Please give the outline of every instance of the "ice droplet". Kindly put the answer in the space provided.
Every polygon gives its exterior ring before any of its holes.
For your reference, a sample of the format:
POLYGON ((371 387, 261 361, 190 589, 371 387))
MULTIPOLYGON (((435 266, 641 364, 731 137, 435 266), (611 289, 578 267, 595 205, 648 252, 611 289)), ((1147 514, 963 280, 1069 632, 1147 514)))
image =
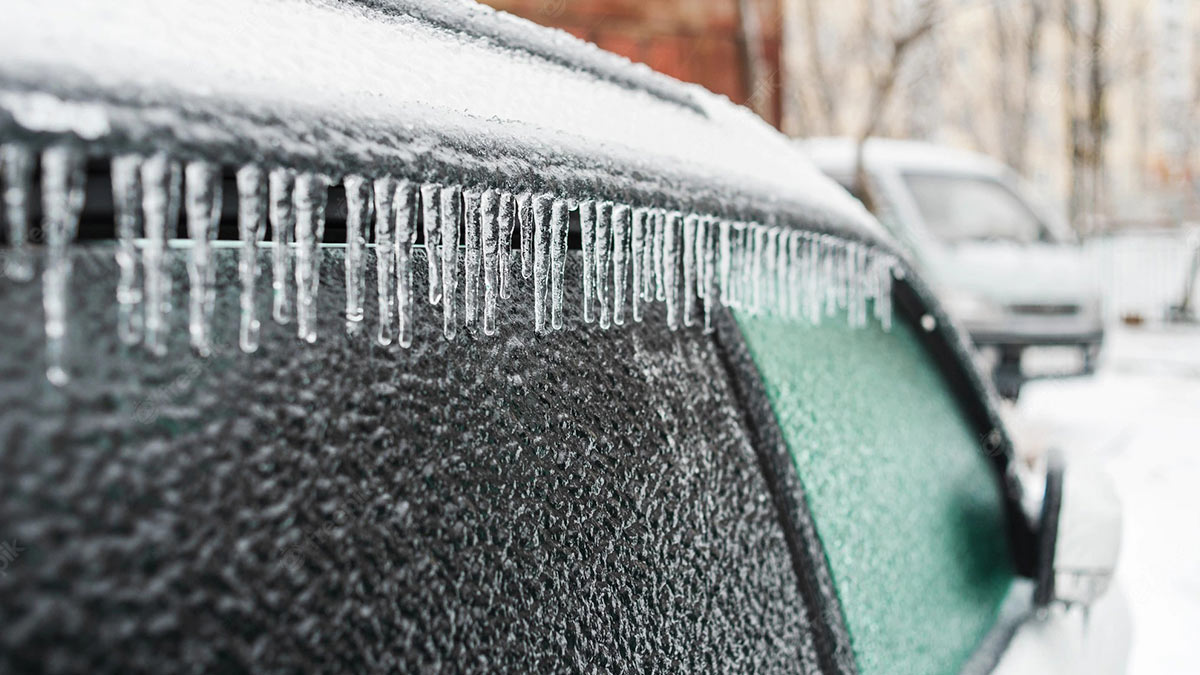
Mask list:
POLYGON ((289 323, 291 311, 291 285, 292 246, 295 234, 295 214, 293 200, 295 176, 291 171, 281 168, 275 168, 269 174, 269 217, 272 233, 272 264, 273 318, 277 323, 284 324, 289 323))
POLYGON ((680 231, 682 227, 682 216, 677 212, 672 212, 664 220, 663 250, 664 288, 668 329, 677 330, 679 326, 679 315, 680 311, 678 274, 681 261, 680 231))
POLYGON ((599 326, 603 329, 611 328, 611 291, 609 281, 610 273, 612 240, 611 225, 613 206, 611 202, 598 202, 596 206, 595 237, 595 274, 594 278, 595 290, 599 306, 599 326))
POLYGON ((64 358, 67 325, 69 284, 72 265, 67 248, 76 236, 79 216, 84 201, 85 157, 80 149, 68 146, 56 146, 42 152, 42 194, 44 225, 47 247, 46 267, 43 273, 43 300, 45 319, 47 378, 54 385, 61 386, 70 381, 64 358))
POLYGON ((393 206, 395 213, 396 298, 398 319, 398 340, 401 347, 406 348, 411 347, 413 336, 413 314, 416 292, 413 281, 412 254, 416 236, 418 207, 418 192, 415 185, 406 180, 402 180, 395 186, 393 206))
POLYGON ((582 282, 583 288, 582 311, 582 318, 585 323, 590 323, 594 320, 592 307, 595 294, 594 285, 595 263, 595 248, 596 230, 595 226, 596 212, 596 204, 591 200, 584 200, 579 203, 579 213, 582 251, 582 282))
MULTIPOLYGON (((458 225, 460 221, 462 200, 462 189, 457 186, 444 186, 440 193, 441 203, 439 228, 440 234, 441 282, 442 286, 440 297, 443 307, 443 337, 447 340, 454 340, 457 334, 456 299, 458 280, 457 270, 458 264, 458 225)), ((427 248, 430 246, 427 238, 427 248)))
POLYGON ((682 221, 683 229, 682 269, 683 273, 682 310, 683 324, 689 327, 693 325, 693 314, 695 305, 696 279, 696 238, 698 223, 698 216, 689 213, 682 221))
POLYGON ((317 317, 316 312, 320 278, 320 247, 324 234, 328 181, 325 177, 311 173, 303 173, 296 176, 294 190, 296 253, 296 282, 297 286, 296 307, 298 336, 308 342, 315 342, 317 337, 317 317))
POLYGON ((508 192, 501 192, 498 210, 498 264, 500 269, 499 286, 500 298, 507 299, 511 297, 513 282, 511 264, 513 231, 516 224, 515 203, 513 195, 508 192))
POLYGON ((480 285, 481 263, 480 236, 481 220, 480 209, 481 195, 479 191, 466 188, 463 192, 463 215, 465 235, 464 278, 464 324, 469 331, 474 329, 477 312, 477 301, 480 285))
POLYGON ((482 248, 483 266, 484 301, 482 327, 485 335, 495 335, 496 328, 497 297, 500 285, 498 265, 499 249, 498 223, 500 194, 490 189, 483 192, 480 205, 481 213, 481 232, 480 236, 482 248))
MULTIPOLYGON (((444 215, 440 196, 441 186, 434 184, 423 184, 420 190, 422 206, 422 223, 425 249, 428 267, 428 297, 430 304, 436 304, 440 301, 442 290, 440 278, 440 258, 439 254, 440 238, 440 223, 444 215)), ((450 221, 452 227, 456 227, 456 222, 450 221)))
POLYGON ((550 233, 551 295, 551 325, 556 330, 560 330, 564 327, 563 306, 564 282, 569 218, 567 201, 560 199, 555 199, 551 208, 550 233))
POLYGON ((551 197, 544 195, 537 195, 532 201, 533 241, 534 320, 536 333, 546 332, 546 308, 550 269, 549 251, 550 227, 548 222, 550 218, 549 207, 551 197))
POLYGON ((16 281, 30 281, 34 275, 33 259, 28 249, 29 200, 32 190, 34 159, 33 151, 23 144, 11 143, 0 146, 0 171, 3 175, 3 191, 4 213, 7 222, 9 250, 5 260, 4 270, 7 277, 16 281))
POLYGON ((613 256, 614 302, 613 319, 615 324, 624 326, 625 320, 626 274, 628 254, 627 236, 631 210, 627 205, 619 204, 613 207, 612 217, 613 239, 613 256))
POLYGON ((534 264, 534 229, 532 209, 532 198, 531 193, 525 192, 518 195, 517 200, 517 211, 520 228, 520 244, 522 268, 522 276, 527 279, 532 276, 534 264))
MULTIPOLYGON (((395 217, 393 213, 396 184, 394 179, 385 176, 377 179, 370 186, 363 180, 360 194, 355 197, 355 206, 360 212, 365 211, 363 223, 369 218, 372 204, 375 216, 376 299, 378 310, 378 326, 376 332, 376 341, 384 347, 392 343, 395 333, 397 296, 393 294, 397 288, 396 271, 395 217)), ((361 259, 356 265, 359 276, 363 273, 361 259)), ((348 208, 350 204, 350 187, 346 187, 348 208)), ((360 317, 363 301, 360 289, 359 301, 360 317)))
POLYGON ((119 338, 123 344, 135 344, 140 340, 141 326, 141 317, 138 312, 142 297, 142 291, 139 285, 139 259, 136 241, 142 234, 141 156, 136 155, 123 155, 114 158, 111 163, 115 226, 117 242, 115 256, 119 271, 117 291, 118 313, 117 329, 119 338))
POLYGON ((638 207, 632 210, 632 216, 630 242, 631 274, 632 293, 631 302, 632 316, 635 322, 642 322, 642 303, 645 297, 645 290, 644 271, 646 267, 644 263, 647 248, 645 240, 646 209, 638 207))
MULTIPOLYGON (((347 207, 346 220, 346 246, 344 260, 344 267, 346 290, 345 314, 348 332, 356 332, 364 317, 365 291, 365 269, 366 228, 369 224, 373 210, 372 185, 365 177, 350 174, 342 179, 347 207)), ((385 279, 381 278, 379 283, 380 289, 384 288, 385 279)), ((381 325, 388 322, 382 321, 384 307, 381 306, 381 325)))
POLYGON ((259 244, 265 236, 267 186, 265 172, 259 166, 247 165, 240 168, 236 175, 238 194, 238 225, 240 245, 239 274, 241 283, 240 306, 239 347, 246 353, 256 352, 259 344, 260 324, 256 308, 256 288, 259 269, 259 244))
POLYGON ((191 244, 188 253, 189 293, 189 333, 192 346, 199 355, 208 356, 212 350, 210 334, 215 297, 214 276, 215 271, 211 263, 212 253, 212 242, 215 241, 221 212, 222 192, 220 167, 200 160, 188 163, 185 171, 187 231, 191 244))
POLYGON ((165 336, 170 305, 171 279, 166 270, 166 240, 176 227, 179 206, 181 172, 178 165, 161 152, 146 159, 141 168, 143 213, 146 241, 142 249, 145 317, 144 326, 144 345, 154 356, 163 356, 166 352, 165 336))

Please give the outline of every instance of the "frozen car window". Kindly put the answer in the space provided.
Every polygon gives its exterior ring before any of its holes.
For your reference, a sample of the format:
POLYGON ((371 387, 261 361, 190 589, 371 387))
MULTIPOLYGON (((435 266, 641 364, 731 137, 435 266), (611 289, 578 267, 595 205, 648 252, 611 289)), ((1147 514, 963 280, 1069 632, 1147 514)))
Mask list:
POLYGON ((855 330, 836 320, 797 330, 794 325, 771 317, 738 313, 738 319, 798 471, 818 534, 823 543, 861 673, 957 673, 991 625, 1013 578, 1004 531, 1001 492, 974 431, 912 326, 900 320, 889 334, 875 325, 855 330))
POLYGON ((1005 186, 995 180, 967 176, 905 173, 904 179, 929 230, 938 238, 950 243, 977 240, 996 240, 1022 242, 1032 242, 1049 237, 1044 228, 1030 208, 1005 186))

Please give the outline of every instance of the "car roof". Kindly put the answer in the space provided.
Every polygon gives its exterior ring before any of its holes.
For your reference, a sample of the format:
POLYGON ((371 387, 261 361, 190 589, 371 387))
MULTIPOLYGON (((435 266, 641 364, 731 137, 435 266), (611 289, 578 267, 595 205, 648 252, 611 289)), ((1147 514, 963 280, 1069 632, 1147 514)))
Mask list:
MULTIPOLYGON (((871 138, 866 142, 865 161, 871 171, 887 170, 920 173, 955 173, 994 177, 1002 176, 1007 170, 1003 164, 987 156, 953 147, 920 141, 871 138)), ((819 137, 802 140, 799 144, 810 159, 820 168, 828 173, 849 174, 854 171, 856 148, 855 139, 844 137, 819 137)))

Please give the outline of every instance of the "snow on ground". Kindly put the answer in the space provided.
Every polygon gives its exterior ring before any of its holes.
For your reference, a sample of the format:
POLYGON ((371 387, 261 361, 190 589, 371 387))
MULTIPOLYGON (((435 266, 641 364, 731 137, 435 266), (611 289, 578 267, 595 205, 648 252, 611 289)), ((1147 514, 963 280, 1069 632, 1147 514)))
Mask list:
POLYGON ((1036 453, 1048 447, 1060 447, 1071 461, 1090 459, 1101 463, 1113 477, 1124 506, 1124 533, 1117 577, 1131 605, 1134 633, 1128 671, 1131 675, 1195 672, 1200 655, 1197 637, 1200 633, 1200 327, 1119 328, 1112 329, 1098 373, 1094 377, 1039 381, 1028 384, 1011 414, 1014 433, 1024 452, 1036 453))

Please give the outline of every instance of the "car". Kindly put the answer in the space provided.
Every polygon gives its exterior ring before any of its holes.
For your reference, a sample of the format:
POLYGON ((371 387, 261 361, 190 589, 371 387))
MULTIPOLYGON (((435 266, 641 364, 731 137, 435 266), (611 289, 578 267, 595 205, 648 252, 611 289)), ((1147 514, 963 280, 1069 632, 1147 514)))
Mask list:
MULTIPOLYGON (((998 390, 1007 397, 1017 398, 1022 383, 1035 376, 1093 373, 1105 335, 1099 286, 1085 253, 1062 218, 1041 204, 1011 169, 979 153, 923 142, 873 138, 866 141, 863 159, 881 220, 917 260, 952 313, 963 324, 993 373, 998 390)), ((857 142, 848 138, 814 138, 802 142, 808 156, 826 173, 848 189, 855 189, 857 142)))
POLYGON ((1032 672, 1066 663, 1119 673, 1128 618, 1111 583, 1120 535, 1120 507, 1103 485, 1057 463, 1032 474, 1017 460, 993 392, 919 270, 876 220, 751 112, 565 36, 468 3, 153 2, 106 5, 67 0, 10 7, 0 28, 0 139, 8 234, 0 311, 0 672, 1032 672))

